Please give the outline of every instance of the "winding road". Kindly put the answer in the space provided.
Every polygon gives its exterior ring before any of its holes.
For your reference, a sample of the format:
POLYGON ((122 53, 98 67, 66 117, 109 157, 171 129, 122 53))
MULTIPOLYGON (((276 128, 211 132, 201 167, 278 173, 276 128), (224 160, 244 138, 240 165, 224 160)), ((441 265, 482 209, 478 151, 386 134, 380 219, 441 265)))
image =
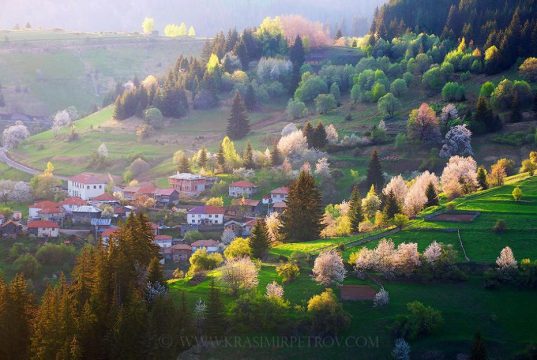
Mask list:
MULTIPOLYGON (((7 151, 4 147, 0 147, 0 162, 4 163, 10 167, 20 171, 31 175, 35 175, 40 173, 43 171, 37 170, 35 169, 13 160, 7 155, 7 151)), ((68 181, 68 178, 63 176, 54 175, 55 177, 64 181, 68 181)))

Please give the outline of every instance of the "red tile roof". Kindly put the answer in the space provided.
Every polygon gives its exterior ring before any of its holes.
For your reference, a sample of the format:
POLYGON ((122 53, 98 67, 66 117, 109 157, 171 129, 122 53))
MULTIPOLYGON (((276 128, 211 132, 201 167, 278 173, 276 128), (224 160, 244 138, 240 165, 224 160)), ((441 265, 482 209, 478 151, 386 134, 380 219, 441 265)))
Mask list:
POLYGON ((45 207, 47 208, 42 208, 39 212, 39 214, 58 214, 63 212, 61 208, 59 207, 45 207))
POLYGON ((44 201, 40 201, 33 204, 29 207, 32 208, 42 209, 44 208, 57 207, 61 205, 58 203, 46 200, 44 201))
POLYGON ((150 195, 154 194, 154 193, 156 189, 155 185, 154 185, 151 183, 143 183, 145 184, 141 184, 137 192, 139 194, 150 195))
POLYGON ((194 247, 216 247, 220 245, 220 244, 218 241, 214 240, 198 240, 191 244, 193 248, 194 247))
POLYGON ((69 197, 60 203, 63 205, 70 205, 79 206, 86 205, 87 203, 86 201, 78 197, 69 197))
POLYGON ((157 235, 153 238, 157 241, 159 241, 172 240, 172 236, 168 235, 157 235))
POLYGON ((244 188, 257 187, 256 185, 248 181, 237 181, 230 184, 230 187, 239 187, 244 188))
POLYGON ((287 206, 285 202, 278 202, 274 204, 273 203, 273 208, 287 208, 287 206))
POLYGON ((199 206, 195 207, 188 211, 188 213, 195 214, 224 214, 224 208, 215 206, 203 205, 205 206, 199 206))
POLYGON ((82 173, 69 178, 70 181, 85 184, 104 184, 108 183, 109 179, 108 175, 103 174, 89 173, 82 173))
POLYGON ((28 223, 28 228, 59 228, 59 225, 56 223, 52 221, 42 220, 38 220, 36 221, 32 221, 28 223))
POLYGON ((104 237, 109 237, 113 234, 119 229, 117 228, 107 228, 101 233, 101 237, 106 238, 104 237))
POLYGON ((288 194, 289 192, 289 188, 287 187, 280 187, 271 191, 271 194, 288 194))
POLYGON ((233 199, 231 203, 232 205, 239 206, 250 206, 254 207, 258 206, 258 205, 260 201, 259 200, 247 199, 233 199))
POLYGON ((173 192, 175 192, 177 191, 173 188, 169 188, 167 189, 156 189, 154 193, 155 195, 160 196, 169 196, 173 194, 173 192))
POLYGON ((177 251, 181 250, 192 251, 192 249, 191 245, 185 244, 177 244, 172 246, 172 250, 177 251))
POLYGON ((98 196, 93 198, 92 200, 97 201, 114 201, 118 200, 111 194, 106 192, 98 196))

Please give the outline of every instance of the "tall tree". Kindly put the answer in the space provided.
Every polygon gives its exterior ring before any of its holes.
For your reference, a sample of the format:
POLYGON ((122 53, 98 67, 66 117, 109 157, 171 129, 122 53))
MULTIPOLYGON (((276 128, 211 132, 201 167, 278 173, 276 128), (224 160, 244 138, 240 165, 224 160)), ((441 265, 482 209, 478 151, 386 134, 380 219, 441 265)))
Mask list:
POLYGON ((307 121, 304 126, 302 130, 302 132, 307 141, 309 149, 314 147, 315 139, 314 140, 315 134, 315 130, 309 121, 307 121))
POLYGON ((425 192, 426 198, 427 196, 427 201, 425 205, 426 207, 435 206, 439 204, 439 201, 437 193, 434 184, 430 182, 427 187, 425 192))
POLYGON ((205 323, 206 324, 205 328, 207 336, 219 336, 223 335, 225 326, 225 319, 224 306, 221 297, 220 290, 215 286, 214 279, 210 286, 207 302, 206 318, 205 323))
POLYGON ((247 135, 250 130, 249 123, 243 102, 239 92, 237 92, 234 97, 230 116, 228 120, 227 135, 233 140, 242 139, 247 135))
POLYGON ((377 150, 373 150, 368 166, 366 181, 365 185, 368 189, 371 185, 375 185, 375 189, 382 189, 384 184, 384 178, 382 169, 377 150))
POLYGON ((305 53, 302 39, 298 34, 294 42, 293 46, 290 47, 289 52, 289 57, 292 64, 292 74, 291 83, 289 89, 289 93, 293 94, 298 86, 301 76, 301 68, 305 61, 305 53))
POLYGON ((282 164, 284 160, 283 157, 283 156, 277 145, 275 144, 271 152, 271 159, 270 157, 271 165, 274 166, 278 166, 282 164))
POLYGON ((249 84, 246 90, 244 100, 245 105, 247 110, 250 111, 254 111, 257 106, 257 100, 254 88, 251 84, 249 84))
POLYGON ((205 168, 207 165, 208 160, 207 149, 204 147, 201 148, 198 159, 198 166, 201 168, 205 168))
POLYGON ((282 229, 286 242, 299 241, 311 241, 319 238, 322 227, 322 216, 323 216, 321 200, 321 194, 316 185, 313 177, 308 171, 301 171, 300 175, 290 186, 286 209, 282 215, 282 229))
POLYGON ((266 254, 270 245, 268 231, 265 222, 262 220, 258 220, 253 228, 249 243, 252 250, 252 256, 255 258, 262 259, 266 254))
POLYGON ((253 156, 253 151, 252 146, 250 142, 248 142, 247 145, 243 158, 243 164, 246 169, 253 169, 255 168, 255 164, 253 156))
POLYGON ((225 171, 225 154, 223 145, 223 141, 220 145, 217 155, 217 164, 220 170, 221 171, 225 171))
POLYGON ((326 131, 322 122, 319 122, 314 131, 313 140, 313 147, 317 149, 321 149, 325 147, 328 143, 326 131))
POLYGON ((161 265, 158 258, 154 257, 149 264, 147 270, 147 281, 153 283, 159 283, 162 285, 166 285, 161 265))
POLYGON ((477 180, 479 185, 482 190, 484 190, 488 189, 487 174, 487 173, 486 169, 482 166, 481 165, 478 169, 477 174, 477 180))
POLYGON ((351 224, 351 230, 354 234, 359 232, 359 224, 364 218, 361 204, 362 202, 358 186, 354 186, 352 192, 350 202, 350 206, 349 213, 351 224))
POLYGON ((386 197, 385 202, 384 213, 386 217, 387 220, 393 219, 393 217, 397 214, 401 212, 401 210, 398 202, 394 192, 391 190, 386 197))
POLYGON ((179 162, 178 167, 178 171, 182 173, 190 173, 191 171, 190 163, 188 158, 186 154, 183 154, 180 159, 179 162))

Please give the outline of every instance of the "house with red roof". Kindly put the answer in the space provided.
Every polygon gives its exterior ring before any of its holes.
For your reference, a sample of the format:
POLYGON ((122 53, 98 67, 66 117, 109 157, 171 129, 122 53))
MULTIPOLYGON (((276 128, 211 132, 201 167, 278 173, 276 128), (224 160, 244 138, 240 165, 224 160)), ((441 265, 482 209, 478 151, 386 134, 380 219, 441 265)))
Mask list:
POLYGON ((42 209, 38 212, 39 219, 42 220, 47 220, 59 223, 59 224, 63 224, 63 221, 65 217, 65 213, 63 207, 57 206, 53 207, 46 207, 42 209))
POLYGON ((35 220, 29 222, 27 228, 28 226, 28 233, 35 236, 39 238, 55 238, 59 236, 59 230, 60 226, 56 223, 52 221, 44 220, 35 220))
POLYGON ((178 243, 180 244, 176 244, 171 247, 172 253, 172 260, 175 262, 184 262, 188 261, 192 253, 192 246, 188 244, 184 243, 178 243))
POLYGON ((17 237, 22 231, 22 227, 19 222, 13 221, 14 220, 10 220, 6 222, 5 222, 0 225, 0 232, 1 236, 5 238, 9 238, 13 239, 17 237))
POLYGON ((248 181, 238 181, 234 182, 229 185, 229 196, 232 197, 236 198, 241 197, 249 198, 257 192, 258 187, 254 184, 248 181))
POLYGON ((82 173, 69 178, 68 181, 68 192, 69 196, 73 197, 74 196, 79 197, 84 200, 88 200, 96 197, 104 193, 107 185, 110 179, 108 175, 92 173, 86 172, 87 173, 82 173))
POLYGON ((258 220, 256 219, 246 219, 242 220, 231 220, 227 221, 224 225, 224 230, 229 230, 234 232, 236 236, 250 236, 253 228, 258 220))
POLYGON ((233 199, 231 203, 230 210, 238 216, 254 216, 261 212, 262 205, 260 206, 261 201, 257 200, 250 199, 244 198, 239 199, 233 199))
POLYGON ((162 206, 167 206, 173 204, 177 204, 179 200, 179 195, 178 191, 173 188, 161 189, 159 188, 154 191, 154 197, 157 204, 157 205, 162 206))
POLYGON ((87 205, 87 201, 84 200, 79 197, 68 197, 60 203, 63 208, 65 212, 70 213, 76 208, 80 207, 81 206, 87 205))
POLYGON ((172 236, 168 235, 156 235, 154 238, 154 243, 160 247, 161 248, 168 248, 172 246, 172 242, 173 240, 172 236))
POLYGON ((201 249, 205 248, 208 253, 212 253, 219 252, 222 248, 222 243, 218 241, 210 239, 211 240, 200 240, 196 241, 191 244, 192 248, 192 252, 194 252, 200 249, 201 249))
POLYGON ((119 205, 119 201, 111 194, 107 192, 104 192, 104 193, 98 196, 91 199, 91 204, 95 205, 96 206, 104 205, 105 204, 113 206, 115 205, 119 205))
POLYGON ((287 187, 280 187, 271 191, 270 196, 273 204, 286 201, 288 197, 289 192, 289 188, 287 187))
POLYGON ((197 225, 201 224, 210 225, 222 225, 224 222, 224 207, 204 205, 195 207, 189 210, 187 214, 187 223, 190 225, 197 225))
POLYGON ((39 219, 40 217, 39 213, 42 209, 47 208, 56 208, 60 206, 60 204, 52 201, 40 201, 33 204, 29 206, 29 218, 32 219, 39 219))

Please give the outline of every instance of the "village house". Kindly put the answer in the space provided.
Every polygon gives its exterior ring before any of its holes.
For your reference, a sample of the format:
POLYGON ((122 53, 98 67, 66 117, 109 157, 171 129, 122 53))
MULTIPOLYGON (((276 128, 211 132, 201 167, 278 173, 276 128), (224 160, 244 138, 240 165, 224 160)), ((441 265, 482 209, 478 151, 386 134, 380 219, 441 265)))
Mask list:
POLYGON ((173 188, 170 188, 166 189, 156 189, 154 192, 154 198, 158 206, 165 206, 174 205, 178 203, 179 199, 179 195, 178 191, 173 188))
POLYGON ((90 203, 95 206, 107 205, 116 206, 114 205, 119 205, 119 201, 111 194, 107 192, 104 193, 96 197, 91 199, 90 203))
POLYGON ((192 248, 192 252, 194 252, 200 249, 205 248, 208 254, 209 253, 215 253, 220 251, 222 247, 222 243, 212 239, 210 240, 200 240, 196 241, 191 244, 192 248))
POLYGON ((272 205, 272 211, 281 214, 287 207, 286 203, 284 202, 277 202, 272 205))
POLYGON ((29 218, 32 219, 39 219, 40 215, 39 214, 42 209, 47 208, 56 208, 60 206, 60 204, 55 202, 46 200, 47 201, 40 201, 33 204, 29 206, 29 218))
POLYGON ((241 221, 233 220, 227 221, 224 225, 224 229, 226 230, 230 230, 234 232, 236 236, 244 236, 246 237, 251 235, 252 230, 255 225, 257 220, 255 219, 248 219, 250 220, 241 221))
POLYGON ((82 173, 72 177, 68 179, 68 192, 69 196, 79 197, 84 200, 89 200, 98 196, 104 193, 108 182, 109 182, 109 178, 107 175, 90 173, 82 173))
POLYGON ((160 247, 161 248, 168 248, 172 246, 173 239, 172 236, 168 235, 156 235, 154 238, 154 243, 160 247))
POLYGON ((207 186, 207 182, 206 178, 202 176, 189 173, 178 173, 173 175, 168 178, 170 186, 178 192, 180 196, 194 197, 199 196, 202 192, 206 190, 207 186))
POLYGON ((52 221, 44 220, 36 220, 28 222, 28 228, 28 233, 39 238, 55 238, 59 236, 59 230, 60 226, 56 223, 52 221))
POLYGON ((172 253, 172 258, 173 262, 187 262, 192 254, 192 246, 188 244, 180 243, 181 244, 176 244, 171 247, 172 253))
POLYGON ((86 206, 81 206, 73 210, 71 215, 71 219, 74 224, 90 224, 92 219, 99 218, 101 217, 101 210, 95 206, 89 205, 84 205, 86 206))
POLYGON ((71 213, 76 207, 87 205, 86 201, 78 197, 69 197, 64 200, 60 203, 62 207, 66 213, 71 213))
POLYGON ((254 216, 258 214, 262 211, 262 207, 260 205, 260 201, 258 200, 248 199, 243 198, 239 199, 232 199, 230 210, 232 210, 236 216, 254 216))
POLYGON ((117 227, 110 227, 106 229, 100 234, 100 236, 104 245, 108 245, 110 238, 118 229, 117 227))
POLYGON ((129 201, 133 201, 135 198, 137 192, 139 191, 140 187, 138 186, 128 186, 121 189, 121 193, 123 197, 124 200, 129 201))
POLYGON ((231 183, 229 186, 229 196, 234 198, 241 197, 248 198, 255 194, 257 191, 258 187, 254 184, 248 181, 238 181, 231 183))
POLYGON ((1 224, 0 229, 0 233, 3 238, 8 238, 15 239, 18 235, 22 233, 22 227, 19 223, 12 220, 10 220, 1 224))
POLYGON ((65 215, 65 211, 64 213, 63 207, 58 206, 56 207, 46 207, 40 210, 38 214, 39 215, 39 219, 44 220, 46 220, 56 222, 62 226, 65 215))
POLYGON ((223 207, 203 205, 195 207, 189 210, 187 214, 187 223, 190 225, 208 224, 217 225, 222 225, 224 222, 224 209, 223 207))
POLYGON ((271 202, 274 204, 286 201, 288 197, 289 192, 289 188, 287 187, 280 187, 271 191, 270 195, 271 199, 271 202))

